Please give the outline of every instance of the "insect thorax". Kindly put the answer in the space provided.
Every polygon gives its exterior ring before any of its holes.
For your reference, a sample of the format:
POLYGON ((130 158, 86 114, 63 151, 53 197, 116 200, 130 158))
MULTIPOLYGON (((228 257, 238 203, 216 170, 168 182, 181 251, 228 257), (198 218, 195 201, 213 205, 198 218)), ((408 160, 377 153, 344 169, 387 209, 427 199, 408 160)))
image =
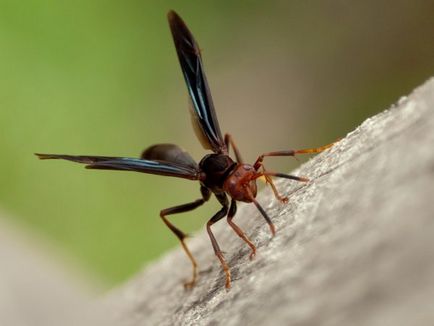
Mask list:
POLYGON ((236 164, 229 156, 222 154, 208 154, 200 161, 199 166, 200 170, 205 174, 205 178, 202 182, 204 185, 214 191, 222 192, 223 184, 226 178, 231 172, 236 165, 236 164))

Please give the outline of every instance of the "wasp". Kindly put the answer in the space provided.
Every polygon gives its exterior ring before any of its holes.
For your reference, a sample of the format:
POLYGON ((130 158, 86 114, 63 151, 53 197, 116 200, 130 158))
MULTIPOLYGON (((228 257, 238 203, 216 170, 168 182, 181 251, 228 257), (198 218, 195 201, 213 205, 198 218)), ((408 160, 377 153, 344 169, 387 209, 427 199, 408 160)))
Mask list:
POLYGON ((183 249, 191 262, 193 270, 191 280, 185 283, 185 288, 190 288, 197 282, 198 266, 196 261, 185 242, 187 235, 167 219, 170 215, 192 211, 207 202, 213 194, 221 205, 220 210, 211 217, 205 226, 216 256, 219 260, 225 274, 225 288, 231 288, 231 275, 229 267, 211 228, 213 224, 226 217, 228 223, 233 230, 251 248, 250 259, 256 255, 256 247, 234 220, 238 202, 253 203, 267 223, 274 237, 276 229, 269 216, 256 199, 257 191, 257 179, 262 178, 270 186, 276 198, 283 203, 287 202, 288 198, 280 195, 273 182, 272 177, 284 178, 301 182, 309 182, 307 178, 266 170, 263 163, 265 157, 278 156, 293 156, 297 154, 318 153, 328 148, 334 144, 310 149, 275 151, 261 154, 252 165, 244 162, 232 136, 227 133, 222 135, 206 77, 200 49, 195 39, 185 23, 175 11, 169 11, 168 20, 178 58, 190 98, 190 111, 194 130, 202 146, 212 152, 205 155, 198 163, 185 151, 175 144, 159 144, 153 145, 144 150, 139 158, 103 156, 51 154, 35 154, 41 159, 62 159, 84 164, 87 169, 115 170, 130 171, 195 180, 200 182, 201 199, 161 210, 160 215, 161 219, 180 241, 183 249), (228 154, 231 147, 233 151, 235 160, 228 154))

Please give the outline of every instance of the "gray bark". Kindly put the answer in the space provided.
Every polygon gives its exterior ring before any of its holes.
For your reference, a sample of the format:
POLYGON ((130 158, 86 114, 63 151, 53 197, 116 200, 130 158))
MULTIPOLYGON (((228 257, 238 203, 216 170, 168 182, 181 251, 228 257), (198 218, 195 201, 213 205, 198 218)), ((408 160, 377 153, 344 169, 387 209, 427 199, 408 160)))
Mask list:
POLYGON ((127 325, 387 325, 434 325, 434 78, 422 86, 387 110, 369 119, 330 149, 313 158, 292 174, 310 177, 311 181, 305 184, 283 180, 277 183, 279 189, 290 197, 287 205, 278 203, 269 189, 260 192, 258 198, 277 226, 277 235, 271 239, 268 227, 253 205, 241 205, 235 219, 259 248, 257 256, 252 262, 248 260, 249 249, 232 231, 223 219, 213 228, 232 271, 233 283, 229 291, 224 288, 224 276, 219 263, 213 253, 206 232, 202 231, 188 242, 200 265, 200 276, 197 286, 190 291, 184 290, 181 283, 190 277, 191 266, 181 249, 175 250, 147 268, 129 282, 106 297, 104 301, 119 323, 127 325))
POLYGON ((224 274, 212 251, 210 242, 204 230, 188 242, 200 265, 200 276, 197 286, 189 291, 183 290, 182 283, 190 277, 191 266, 181 249, 174 250, 121 287, 113 291, 98 302, 93 301, 91 291, 59 269, 45 252, 51 251, 31 240, 26 233, 14 232, 0 219, 0 325, 108 325, 111 319, 115 325, 368 325, 434 325, 434 110, 434 78, 389 109, 369 119, 329 150, 317 156, 292 173, 309 177, 311 181, 306 184, 279 180, 278 188, 291 199, 286 205, 277 202, 268 188, 257 196, 276 224, 277 234, 273 239, 265 222, 253 205, 241 205, 235 219, 259 248, 254 261, 248 260, 249 248, 233 232, 223 220, 213 227, 232 270, 233 286, 229 291, 224 288, 224 274))

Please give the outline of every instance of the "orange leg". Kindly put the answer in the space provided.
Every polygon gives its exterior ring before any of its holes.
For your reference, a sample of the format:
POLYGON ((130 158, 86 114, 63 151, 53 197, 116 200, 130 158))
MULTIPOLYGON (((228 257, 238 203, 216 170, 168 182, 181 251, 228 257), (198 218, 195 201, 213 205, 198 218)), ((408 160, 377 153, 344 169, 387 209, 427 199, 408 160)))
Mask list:
POLYGON ((272 179, 269 175, 265 174, 264 175, 264 176, 266 180, 267 184, 269 184, 271 187, 275 197, 276 197, 276 199, 283 203, 287 203, 288 202, 288 198, 284 196, 281 196, 278 191, 272 179))
POLYGON ((333 143, 320 147, 311 149, 291 150, 281 151, 270 152, 262 154, 259 156, 254 164, 254 167, 257 171, 262 165, 262 163, 265 157, 274 156, 294 156, 298 154, 319 153, 329 148, 335 144, 333 143))
POLYGON ((251 248, 251 252, 249 258, 252 259, 255 257, 256 253, 256 248, 255 246, 245 234, 238 225, 237 225, 232 221, 235 215, 236 211, 236 201, 232 199, 230 208, 228 213, 227 220, 228 223, 233 229, 240 238, 245 241, 250 248, 251 248))
POLYGON ((308 178, 295 176, 281 173, 278 173, 266 170, 265 169, 263 165, 262 164, 262 169, 263 167, 264 171, 260 173, 255 178, 259 178, 263 176, 266 180, 266 183, 270 185, 274 194, 276 198, 277 199, 283 203, 287 203, 288 202, 288 198, 280 195, 271 177, 279 177, 293 180, 303 182, 308 182, 309 180, 308 178))
POLYGON ((165 209, 160 212, 160 216, 169 229, 178 237, 185 252, 190 260, 192 264, 193 270, 193 274, 192 279, 184 284, 185 288, 192 288, 196 282, 197 276, 197 263, 184 241, 187 236, 185 233, 173 225, 165 216, 190 211, 200 206, 210 198, 210 192, 206 187, 201 187, 202 199, 199 199, 193 202, 173 207, 165 209))

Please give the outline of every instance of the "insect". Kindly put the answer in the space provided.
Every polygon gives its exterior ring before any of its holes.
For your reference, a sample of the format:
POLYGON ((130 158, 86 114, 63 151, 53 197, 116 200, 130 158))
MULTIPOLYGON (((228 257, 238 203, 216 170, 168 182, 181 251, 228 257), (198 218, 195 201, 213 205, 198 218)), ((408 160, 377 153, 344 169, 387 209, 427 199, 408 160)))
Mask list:
POLYGON ((272 177, 284 178, 307 183, 307 178, 269 171, 264 166, 263 162, 265 157, 278 156, 294 156, 298 154, 321 152, 334 144, 311 149, 275 151, 261 154, 252 165, 244 162, 236 145, 230 133, 222 136, 204 70, 200 49, 192 34, 182 19, 173 11, 169 11, 168 19, 178 58, 191 100, 190 111, 195 132, 203 147, 213 152, 204 156, 198 165, 189 154, 176 145, 172 144, 158 144, 151 146, 143 151, 140 158, 51 154, 35 154, 41 159, 62 159, 85 164, 88 169, 118 170, 139 172, 151 174, 175 177, 199 181, 200 185, 201 198, 191 202, 161 210, 160 215, 161 219, 180 241, 183 249, 191 262, 193 271, 191 280, 185 283, 185 288, 190 288, 196 283, 198 270, 196 261, 185 243, 186 234, 169 221, 168 216, 193 210, 202 205, 214 195, 221 205, 221 209, 210 218, 206 225, 206 229, 211 241, 215 254, 219 260, 225 274, 225 288, 231 288, 231 276, 229 267, 211 228, 214 223, 226 217, 228 223, 233 230, 251 248, 250 259, 256 255, 256 247, 239 226, 233 221, 237 208, 237 201, 254 204, 267 223, 273 236, 276 232, 275 227, 268 215, 256 199, 257 191, 257 179, 262 177, 271 188, 276 198, 285 204, 289 199, 280 195, 273 182, 272 177), (231 146, 235 156, 235 161, 228 155, 231 146))

